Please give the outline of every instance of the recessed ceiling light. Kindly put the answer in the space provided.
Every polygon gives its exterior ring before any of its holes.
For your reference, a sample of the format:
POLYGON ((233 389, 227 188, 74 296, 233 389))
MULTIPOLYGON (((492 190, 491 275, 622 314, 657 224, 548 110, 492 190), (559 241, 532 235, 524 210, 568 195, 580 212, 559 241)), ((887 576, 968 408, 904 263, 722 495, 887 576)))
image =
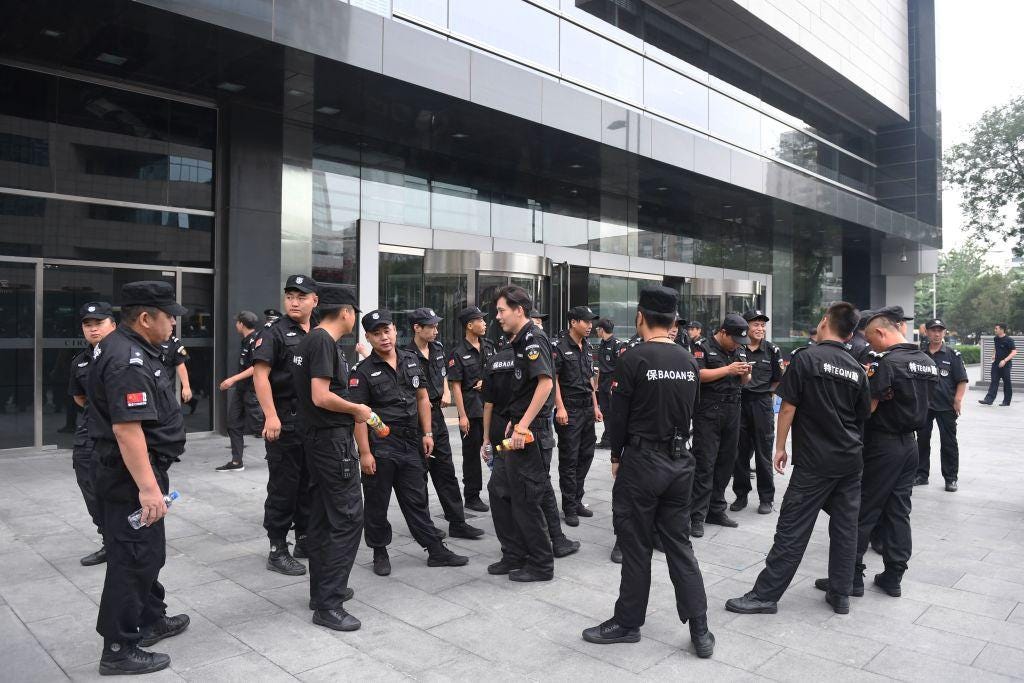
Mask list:
POLYGON ((582 164, 578 163, 574 163, 569 165, 569 168, 576 169, 580 169, 583 167, 582 164))
POLYGON ((225 81, 218 84, 216 87, 223 90, 230 92, 239 92, 245 89, 245 86, 240 84, 225 81))
POLYGON ((466 139, 470 137, 467 133, 458 132, 451 135, 451 137, 455 139, 466 139))
POLYGON ((666 186, 658 186, 656 189, 661 192, 667 191, 669 188, 666 186))
POLYGON ((575 196, 579 194, 579 192, 578 190, 574 188, 575 189, 571 189, 569 193, 570 195, 575 196))
POLYGON ((63 36, 63 32, 58 30, 52 29, 42 29, 41 34, 47 37, 53 38, 57 38, 63 36))
POLYGON ((297 89, 290 89, 286 91, 286 95, 287 94, 291 96, 301 96, 306 94, 305 92, 297 89))
POLYGON ((328 106, 321 106, 316 109, 317 112, 327 115, 335 115, 340 113, 340 109, 334 107, 328 106))
POLYGON ((127 62, 127 58, 113 54, 104 52, 99 54, 96 58, 97 61, 116 66, 120 66, 127 62))

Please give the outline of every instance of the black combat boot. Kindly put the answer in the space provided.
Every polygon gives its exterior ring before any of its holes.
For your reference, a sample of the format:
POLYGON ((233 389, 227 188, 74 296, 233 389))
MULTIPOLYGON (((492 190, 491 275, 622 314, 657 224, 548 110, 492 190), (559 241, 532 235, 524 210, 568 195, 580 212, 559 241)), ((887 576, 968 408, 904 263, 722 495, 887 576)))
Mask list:
POLYGON ((306 574, 306 567, 301 563, 294 559, 289 552, 287 542, 283 540, 271 542, 271 546, 266 565, 267 569, 273 571, 286 575, 293 576, 297 576, 306 574))
POLYGON ((694 646, 695 652, 699 658, 709 658, 713 655, 715 643, 715 636, 709 631, 706 614, 693 617, 688 620, 691 640, 694 646))

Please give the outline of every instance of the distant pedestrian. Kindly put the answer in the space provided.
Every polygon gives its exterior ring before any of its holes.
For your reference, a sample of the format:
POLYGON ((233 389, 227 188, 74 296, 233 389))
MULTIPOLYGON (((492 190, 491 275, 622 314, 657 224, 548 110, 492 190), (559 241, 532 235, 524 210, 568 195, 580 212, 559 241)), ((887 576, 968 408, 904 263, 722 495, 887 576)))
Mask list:
POLYGON ((992 405, 997 395, 1000 379, 1003 383, 1003 401, 999 406, 1009 406, 1012 398, 1012 384, 1011 377, 1012 359, 1018 354, 1013 338, 1008 335, 1008 325, 1004 323, 996 323, 994 330, 995 334, 994 342, 995 350, 994 357, 991 367, 991 380, 989 389, 984 399, 979 400, 979 404, 992 405))

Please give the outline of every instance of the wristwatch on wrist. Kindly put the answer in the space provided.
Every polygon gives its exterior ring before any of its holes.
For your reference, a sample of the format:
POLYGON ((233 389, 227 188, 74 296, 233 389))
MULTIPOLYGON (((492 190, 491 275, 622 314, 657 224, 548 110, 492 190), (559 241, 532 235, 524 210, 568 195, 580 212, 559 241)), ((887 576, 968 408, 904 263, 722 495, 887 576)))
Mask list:
POLYGON ((431 432, 426 432, 422 435, 425 437, 428 437, 433 438, 433 433, 431 432))

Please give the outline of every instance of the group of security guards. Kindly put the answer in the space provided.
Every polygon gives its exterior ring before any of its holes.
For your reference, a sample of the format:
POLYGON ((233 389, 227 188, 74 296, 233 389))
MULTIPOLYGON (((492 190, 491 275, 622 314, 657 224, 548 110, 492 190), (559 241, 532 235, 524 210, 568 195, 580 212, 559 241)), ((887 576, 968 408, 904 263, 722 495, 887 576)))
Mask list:
MULTIPOLYGON (((468 564, 442 542, 446 536, 477 539, 485 532, 466 523, 466 509, 490 513, 502 554, 486 571, 520 582, 552 580, 555 560, 580 549, 561 529, 593 514, 583 499, 596 443, 596 422, 607 421, 601 443, 612 451, 614 560, 622 563, 620 593, 612 619, 583 632, 583 639, 600 644, 637 642, 646 611, 653 549, 665 552, 680 619, 688 625, 696 655, 710 658, 716 641, 708 628, 706 594, 690 538, 704 536, 704 524, 738 526, 726 513, 725 489, 733 479, 733 512, 747 507, 752 453, 761 515, 774 510, 773 468, 781 475, 790 459, 785 444, 792 431, 794 473, 786 492, 772 549, 752 591, 726 602, 726 610, 744 613, 774 613, 799 564, 820 509, 831 515, 829 577, 815 582, 837 614, 849 612, 849 597, 863 595, 867 544, 877 542, 885 567, 873 582, 896 597, 911 553, 910 492, 927 477, 927 443, 933 419, 940 423, 946 490, 956 491, 955 426, 966 382, 962 358, 942 343, 942 321, 930 321, 927 351, 907 341, 907 319, 898 306, 860 312, 844 301, 830 306, 815 330, 816 342, 796 351, 785 373, 781 350, 764 337, 768 317, 761 309, 727 315, 707 338, 700 323, 681 320, 675 290, 648 286, 639 295, 634 337, 626 343, 614 336, 614 324, 581 305, 567 311, 568 329, 551 341, 527 291, 513 285, 501 289, 493 302, 500 343, 490 342, 483 310, 468 306, 458 317, 463 337, 448 354, 437 340, 438 315, 427 307, 410 315, 412 343, 399 349, 393 315, 383 308, 361 315, 353 289, 292 274, 284 286, 283 314, 269 308, 261 331, 254 313, 238 313, 235 327, 241 338, 239 369, 220 386, 237 389, 229 411, 232 458, 219 472, 242 470, 243 434, 257 432, 265 439, 268 479, 263 521, 270 545, 266 568, 289 576, 307 573, 296 557, 308 557, 312 622, 341 632, 361 625, 342 605, 355 594, 348 584, 361 534, 373 552, 373 573, 390 575, 388 508, 393 488, 406 523, 433 567, 468 564), (458 413, 463 456, 463 489, 460 493, 442 408, 454 404, 458 413), (370 348, 359 347, 363 360, 350 369, 340 344, 359 321, 370 348), (432 481, 449 526, 446 534, 430 521, 427 482, 432 481), (561 517, 549 471, 557 435, 561 517), (781 403, 772 456, 774 395, 781 403), (601 342, 595 355, 588 341, 595 321, 601 342), (491 469, 485 504, 481 461, 491 469), (294 531, 295 554, 289 553, 288 533, 294 531)), ((72 464, 85 502, 104 544, 82 564, 108 563, 97 627, 104 639, 101 674, 149 673, 169 666, 169 656, 142 649, 188 628, 188 615, 167 616, 159 573, 166 556, 162 518, 167 513, 168 469, 184 450, 184 433, 175 382, 185 349, 171 336, 174 317, 185 314, 167 283, 126 283, 121 292, 121 324, 115 326, 111 304, 93 301, 81 310, 83 334, 90 347, 73 361, 70 393, 82 407, 72 464), (127 517, 141 505, 141 528, 134 529, 127 517)))

